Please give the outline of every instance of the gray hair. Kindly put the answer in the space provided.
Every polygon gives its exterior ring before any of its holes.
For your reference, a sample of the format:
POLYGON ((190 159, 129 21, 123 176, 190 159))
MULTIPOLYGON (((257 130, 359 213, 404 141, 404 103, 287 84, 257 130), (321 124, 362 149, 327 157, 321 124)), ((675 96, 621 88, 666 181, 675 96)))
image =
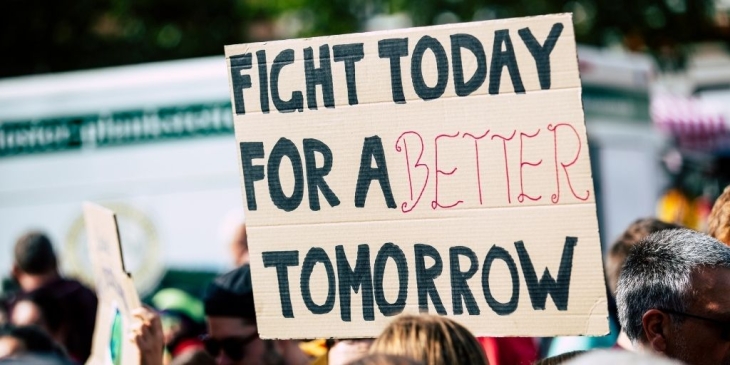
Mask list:
POLYGON ((688 229, 672 229, 657 232, 648 236, 635 246, 629 255, 624 265, 618 282, 616 298, 620 323, 630 340, 634 342, 641 338, 643 331, 642 317, 649 309, 664 309, 684 312, 694 299, 691 283, 691 275, 701 268, 730 268, 730 248, 710 236, 688 229))

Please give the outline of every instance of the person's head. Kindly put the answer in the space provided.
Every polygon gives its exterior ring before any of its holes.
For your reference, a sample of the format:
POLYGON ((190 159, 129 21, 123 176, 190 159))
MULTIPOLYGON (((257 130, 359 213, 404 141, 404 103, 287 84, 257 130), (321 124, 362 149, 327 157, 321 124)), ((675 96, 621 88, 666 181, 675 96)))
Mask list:
POLYGON ((716 200, 708 219, 708 234, 719 240, 727 245, 730 245, 730 186, 728 186, 720 196, 716 200))
POLYGON ((395 355, 377 354, 371 354, 350 362, 346 365, 423 365, 423 363, 407 357, 395 355))
POLYGON ((663 230, 681 228, 680 226, 670 223, 664 222, 655 218, 640 218, 630 224, 622 234, 611 246, 608 252, 606 260, 606 271, 607 281, 610 291, 615 295, 617 283, 621 272, 621 269, 631 249, 639 242, 650 234, 663 230))
POLYGON ((464 363, 465 364, 489 364, 482 347, 473 335, 463 326, 445 317, 423 314, 421 315, 403 315, 392 321, 374 342, 370 348, 370 354, 383 354, 405 356, 421 362, 427 365, 464 363))
POLYGON ((245 222, 239 225, 234 234, 234 236, 231 242, 231 252, 233 256, 235 264, 239 266, 245 264, 249 262, 249 252, 248 247, 246 227, 245 222))
POLYGON ((249 264, 242 266, 216 278, 208 287, 204 298, 206 319, 209 333, 204 342, 205 348, 216 360, 217 364, 277 364, 292 363, 292 359, 304 355, 294 341, 264 341, 258 337, 252 285, 249 264))
POLYGON ((328 350, 327 353, 328 365, 340 365, 347 364, 357 359, 361 358, 367 354, 371 345, 372 345, 373 339, 342 339, 338 340, 327 340, 327 346, 328 350))
POLYGON ((617 291, 617 302, 620 322, 630 340, 637 345, 692 364, 730 364, 730 248, 713 238, 701 233, 686 229, 674 229, 657 232, 647 237, 635 246, 627 258, 619 279, 617 291))
POLYGON ((205 332, 205 318, 203 302, 184 291, 176 288, 165 288, 156 293, 151 300, 154 307, 159 310, 164 334, 165 343, 168 350, 173 356, 177 355, 179 345, 184 344, 187 340, 196 339, 205 332))
POLYGON ((52 276, 57 274, 57 259, 51 242, 45 234, 36 231, 32 231, 25 234, 18 239, 15 245, 14 252, 13 275, 24 290, 29 290, 26 283, 28 277, 37 277, 52 276))

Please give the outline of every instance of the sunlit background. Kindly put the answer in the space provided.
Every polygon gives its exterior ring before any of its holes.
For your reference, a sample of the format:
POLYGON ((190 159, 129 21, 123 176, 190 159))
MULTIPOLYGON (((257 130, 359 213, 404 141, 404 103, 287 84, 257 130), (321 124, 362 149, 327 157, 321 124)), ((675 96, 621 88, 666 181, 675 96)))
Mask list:
POLYGON ((527 0, 369 1, 279 0, 198 1, 182 0, 85 0, 65 1, 5 0, 0 15, 0 253, 0 277, 5 278, 4 291, 13 288, 9 276, 15 239, 30 228, 48 232, 61 256, 64 273, 91 280, 80 201, 100 202, 118 212, 126 262, 144 298, 169 285, 197 291, 208 278, 234 265, 228 247, 237 226, 244 220, 223 45, 229 44, 566 12, 573 12, 583 90, 583 103, 590 142, 602 242, 605 248, 634 218, 653 215, 701 230, 714 200, 730 182, 728 163, 730 108, 730 0, 527 0))

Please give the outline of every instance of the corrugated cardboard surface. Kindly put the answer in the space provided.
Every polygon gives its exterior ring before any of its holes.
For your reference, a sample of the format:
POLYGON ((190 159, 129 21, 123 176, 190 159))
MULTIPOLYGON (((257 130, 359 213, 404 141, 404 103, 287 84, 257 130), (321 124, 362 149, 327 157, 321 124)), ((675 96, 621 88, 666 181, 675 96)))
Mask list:
MULTIPOLYGON (((251 77, 251 87, 243 90, 245 114, 234 114, 237 142, 263 142, 264 157, 251 160, 253 166, 264 166, 265 179, 254 182, 257 209, 246 211, 259 332, 263 338, 362 337, 376 336, 392 317, 383 315, 376 303, 374 320, 364 320, 361 292, 351 292, 351 321, 344 321, 341 317, 339 283, 335 280, 335 303, 327 313, 313 314, 303 301, 301 286, 308 286, 316 306, 328 304, 328 280, 324 263, 315 264, 309 282, 301 277, 303 260, 313 246, 325 250, 336 277, 338 269, 335 246, 343 245, 350 267, 354 267, 359 244, 369 244, 371 271, 379 250, 386 242, 396 244, 405 254, 408 269, 407 300, 401 313, 419 313, 414 244, 435 246, 443 262, 443 270, 434 282, 447 314, 479 335, 536 336, 579 334, 600 335, 607 332, 607 312, 592 182, 582 106, 574 37, 570 14, 557 15, 309 39, 226 46, 227 60, 248 53, 252 55, 252 68, 238 71, 251 77), (342 44, 363 43, 364 58, 355 63, 358 104, 349 105, 344 63, 330 58, 335 107, 325 108, 321 86, 316 86, 317 110, 308 108, 303 50, 312 46, 315 68, 320 66, 320 47, 342 44), (270 199, 268 181, 267 161, 275 145, 282 137, 294 142, 303 166, 303 199, 297 208, 289 212, 278 208, 270 199), (522 241, 539 279, 547 267, 553 280, 558 274, 567 236, 578 238, 573 254, 567 308, 559 310, 549 294, 544 309, 534 309, 515 242, 522 241), (411 57, 417 44, 425 35, 438 40, 448 58, 448 79, 444 94, 434 100, 423 100, 414 92, 411 57), (486 54, 487 77, 483 84, 467 97, 455 95, 451 35, 468 34, 478 38, 486 54), (284 49, 294 50, 294 61, 280 69, 278 91, 285 101, 297 90, 303 93, 303 111, 281 112, 269 101, 270 112, 261 112, 257 51, 265 51, 269 74, 275 57, 284 49), (451 292, 449 248, 464 245, 476 253, 479 269, 467 282, 479 308, 479 315, 454 315, 451 292), (332 169, 324 178, 340 202, 332 207, 319 192, 320 211, 310 210, 303 139, 316 139, 326 144, 332 152, 332 169), (355 194, 365 138, 380 137, 396 208, 389 208, 378 180, 371 181, 364 207, 356 207, 355 194), (508 31, 525 93, 515 93, 507 66, 503 68, 498 95, 488 93, 495 32, 508 31), (483 286, 483 267, 486 255, 494 245, 507 251, 516 264, 520 284, 516 295, 513 291, 512 277, 504 260, 494 260, 487 278, 492 296, 502 304, 519 294, 516 309, 508 314, 497 314, 486 301, 483 286), (564 26, 550 55, 550 88, 541 88, 536 63, 518 32, 527 27, 541 45, 558 22, 564 26), (298 250, 298 265, 287 268, 293 318, 284 318, 276 267, 263 267, 262 252, 298 250), (390 59, 379 57, 378 41, 394 38, 408 38, 408 55, 400 59, 405 103, 393 102, 390 59)), ((394 260, 389 259, 383 274, 384 298, 391 304, 397 299, 399 282, 394 260)), ((427 87, 437 85, 437 61, 432 50, 426 50, 420 67, 427 87)), ((278 171, 284 195, 292 196, 296 182, 289 157, 284 157, 278 171)), ((477 68, 476 58, 467 50, 461 50, 464 77, 467 81, 477 68)), ((315 153, 317 168, 324 165, 323 155, 315 153)), ((432 296, 428 296, 429 312, 435 313, 432 296)), ((470 267, 465 257, 460 265, 463 272, 470 267)), ((435 261, 426 257, 426 269, 435 261)), ((376 168, 375 160, 365 167, 376 168)))
POLYGON ((112 340, 112 327, 115 317, 115 311, 119 311, 122 318, 122 333, 121 342, 121 364, 139 364, 140 358, 139 351, 135 344, 129 341, 128 337, 132 319, 131 311, 141 306, 133 281, 124 268, 121 246, 115 213, 110 210, 95 204, 86 202, 83 207, 87 230, 87 238, 96 282, 97 294, 99 300, 93 342, 92 353, 86 364, 113 364, 110 352, 110 344, 112 340))

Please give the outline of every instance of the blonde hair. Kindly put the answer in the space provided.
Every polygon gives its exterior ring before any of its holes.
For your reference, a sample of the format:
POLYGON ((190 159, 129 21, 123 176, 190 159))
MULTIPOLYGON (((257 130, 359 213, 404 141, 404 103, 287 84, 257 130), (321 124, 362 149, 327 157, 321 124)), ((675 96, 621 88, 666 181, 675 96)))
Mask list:
POLYGON ((426 365, 449 364, 488 364, 483 348, 473 335, 463 326, 445 317, 425 315, 404 315, 393 320, 374 342, 370 349, 370 354, 384 354, 405 356, 421 362, 426 365))
POLYGON ((376 354, 371 354, 354 361, 347 364, 348 365, 423 365, 423 363, 407 357, 394 355, 376 354))
POLYGON ((708 218, 708 234, 727 245, 730 245, 730 186, 728 186, 716 201, 708 218))

